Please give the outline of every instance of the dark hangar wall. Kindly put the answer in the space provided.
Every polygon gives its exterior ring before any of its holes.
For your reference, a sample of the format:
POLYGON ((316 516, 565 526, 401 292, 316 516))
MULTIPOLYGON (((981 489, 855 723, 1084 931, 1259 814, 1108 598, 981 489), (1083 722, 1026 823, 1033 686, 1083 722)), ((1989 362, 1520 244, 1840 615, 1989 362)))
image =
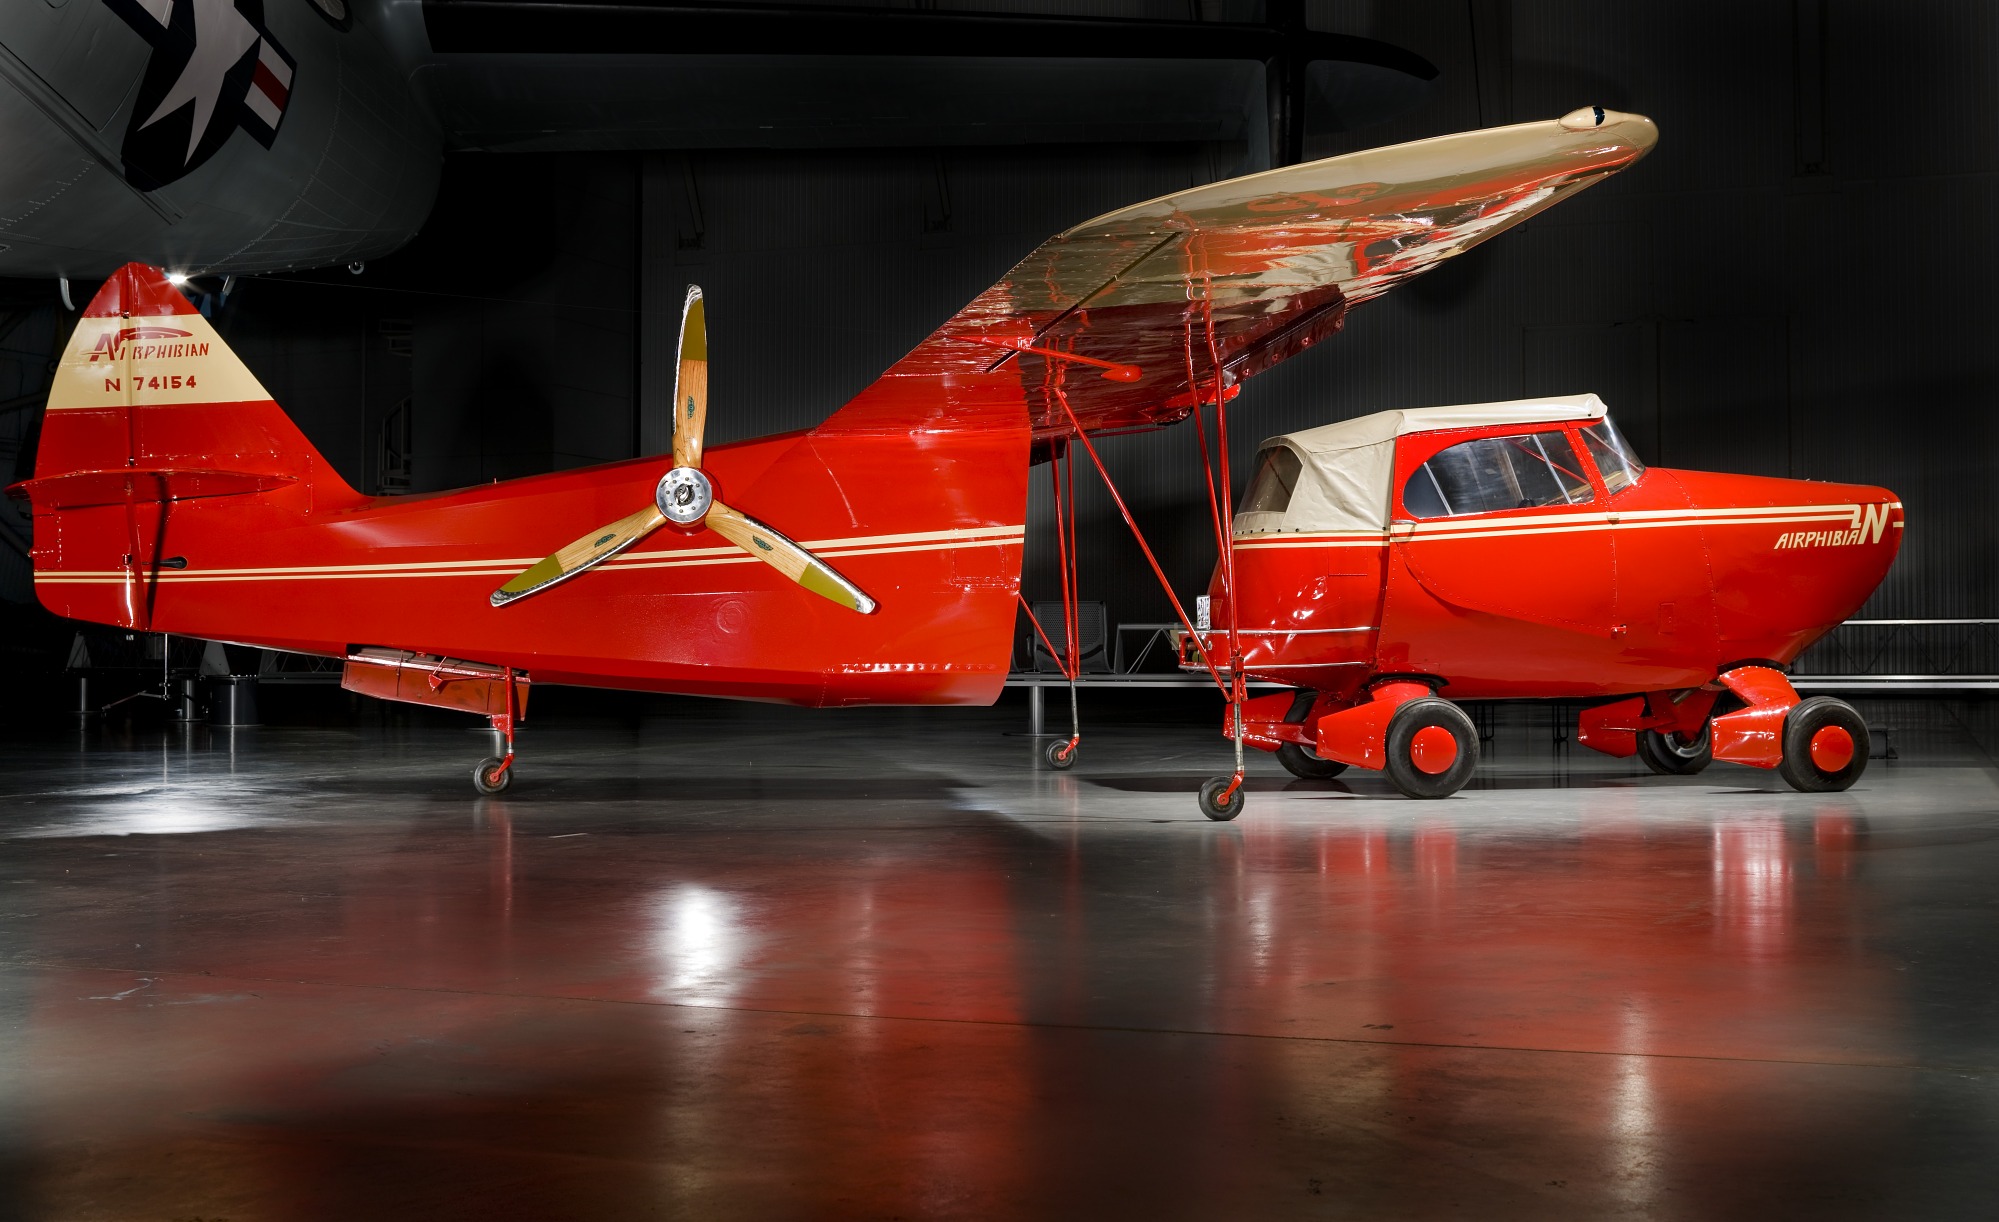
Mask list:
MULTIPOLYGON (((1237 479, 1260 437, 1384 408, 1596 390, 1651 462, 1886 484, 1905 498, 1911 523, 1901 560, 1867 615, 1976 616, 1993 612, 1995 357, 1987 337, 1999 113, 1990 66, 1999 50, 1999 10, 1979 3, 1589 3, 1579 0, 1344 3, 1314 7, 1314 24, 1406 45, 1442 69, 1426 104, 1389 124, 1309 142, 1312 157, 1515 120, 1550 118, 1589 102, 1650 114, 1663 131, 1659 149, 1631 171, 1352 315, 1346 334, 1251 382, 1234 406, 1237 479)), ((454 156, 437 212, 412 248, 360 275, 248 283, 227 309, 230 338, 353 480, 378 485, 381 422, 406 395, 411 402, 410 485, 420 491, 637 453, 648 367, 639 309, 693 279, 708 292, 716 368, 711 432, 719 441, 809 425, 824 417, 1049 233, 1112 207, 1241 170, 1242 145, 1105 145, 981 150, 454 156)), ((1110 441, 1104 449, 1184 595, 1199 589, 1214 558, 1188 429, 1110 441)), ((1084 483, 1084 596, 1108 601, 1113 622, 1168 618, 1141 560, 1093 479, 1084 483)), ((1054 597, 1048 547, 1031 548, 1028 596, 1054 597)))

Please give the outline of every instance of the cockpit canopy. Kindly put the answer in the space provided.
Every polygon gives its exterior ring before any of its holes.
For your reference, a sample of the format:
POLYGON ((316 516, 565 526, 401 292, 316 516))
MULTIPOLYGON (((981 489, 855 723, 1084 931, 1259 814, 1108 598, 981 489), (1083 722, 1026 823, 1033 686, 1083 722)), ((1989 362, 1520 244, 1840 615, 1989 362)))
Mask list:
MULTIPOLYGON (((1272 438, 1261 448, 1257 469, 1235 517, 1235 533, 1383 531, 1389 524, 1393 503, 1396 441, 1403 435, 1506 425, 1576 424, 1611 495, 1636 481, 1645 469, 1607 418, 1605 404, 1594 394, 1497 403, 1390 411, 1272 438)), ((1405 481, 1402 504, 1413 517, 1428 519, 1519 508, 1585 503, 1595 494, 1566 431, 1554 428, 1466 440, 1429 456, 1405 481)))

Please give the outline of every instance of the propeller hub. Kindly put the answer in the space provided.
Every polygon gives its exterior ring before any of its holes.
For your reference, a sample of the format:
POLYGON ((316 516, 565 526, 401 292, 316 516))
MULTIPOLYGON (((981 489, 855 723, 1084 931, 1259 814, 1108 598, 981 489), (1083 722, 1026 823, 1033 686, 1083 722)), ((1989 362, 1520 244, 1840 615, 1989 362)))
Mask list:
POLYGON ((680 526, 690 526, 702 520, 713 502, 712 483, 702 471, 694 467, 678 466, 668 471, 657 484, 655 502, 659 512, 671 522, 680 526))

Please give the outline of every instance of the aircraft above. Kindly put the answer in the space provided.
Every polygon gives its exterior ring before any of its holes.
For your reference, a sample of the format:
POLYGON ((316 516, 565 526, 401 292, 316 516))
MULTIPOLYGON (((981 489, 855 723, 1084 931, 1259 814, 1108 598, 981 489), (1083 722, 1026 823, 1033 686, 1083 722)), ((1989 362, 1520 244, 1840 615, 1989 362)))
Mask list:
POLYGON ((361 263, 402 247, 428 217, 446 150, 539 151, 823 147, 952 147, 1093 140, 1270 143, 1277 162, 1299 161, 1308 103, 1319 131, 1380 118, 1419 100, 1436 70, 1415 54, 1369 39, 1310 31, 1298 6, 1259 22, 1159 21, 1021 14, 631 0, 616 5, 540 0, 12 0, 0 7, 0 276, 95 279, 134 259, 188 275, 266 272, 361 263), (1267 94, 1275 100, 1267 116, 1244 101, 1267 94))

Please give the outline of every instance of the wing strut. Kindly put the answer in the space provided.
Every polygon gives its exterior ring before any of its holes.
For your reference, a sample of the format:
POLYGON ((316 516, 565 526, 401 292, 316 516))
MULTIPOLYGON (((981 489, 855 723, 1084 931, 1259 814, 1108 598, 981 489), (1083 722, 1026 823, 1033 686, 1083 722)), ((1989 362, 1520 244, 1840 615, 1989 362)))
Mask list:
POLYGON ((1210 633, 1196 629, 1071 404, 1065 385, 1068 361, 1048 360, 1046 389, 1068 422, 1070 432, 1052 454, 1050 463, 1066 642, 1059 653, 1023 597, 1022 604, 1040 637, 1057 661, 1070 687, 1072 734, 1047 746, 1045 759, 1056 768, 1069 768, 1080 740, 1074 688, 1080 670, 1077 566, 1075 548, 1074 472, 1070 439, 1080 442, 1171 604, 1193 649, 1229 704, 1229 733, 1234 745, 1235 765, 1232 775, 1214 778, 1202 785, 1201 806, 1211 819, 1229 820, 1241 812, 1243 801, 1246 678, 1236 609, 1233 534, 1233 489, 1228 463, 1227 390, 1222 381, 1223 365, 1207 303, 1213 294, 1203 274, 1203 337, 1209 373, 1205 380, 1196 374, 1194 331, 1190 320, 1183 338, 1186 373, 1209 496, 1211 519, 1220 552, 1227 656, 1219 665, 1211 648, 1210 633), (1215 410, 1216 444, 1211 450, 1202 413, 1204 389, 1215 410))

